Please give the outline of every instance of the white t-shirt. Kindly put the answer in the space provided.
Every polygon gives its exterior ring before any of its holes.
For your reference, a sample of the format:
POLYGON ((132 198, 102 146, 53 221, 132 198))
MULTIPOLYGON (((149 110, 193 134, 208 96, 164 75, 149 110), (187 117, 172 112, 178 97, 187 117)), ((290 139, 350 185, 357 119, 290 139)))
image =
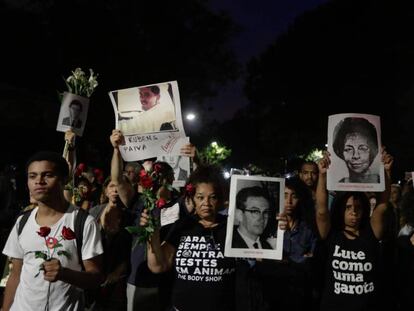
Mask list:
MULTIPOLYGON (((76 239, 70 240, 63 240, 61 234, 64 226, 74 231, 74 227, 75 219, 79 209, 71 204, 67 211, 59 221, 50 227, 51 231, 48 237, 57 239, 62 246, 54 249, 49 249, 46 245, 45 239, 37 234, 40 228, 35 219, 37 212, 37 207, 32 211, 20 235, 17 234, 17 230, 21 217, 19 217, 10 234, 2 253, 12 258, 23 259, 23 265, 19 284, 16 291, 13 304, 10 310, 26 311, 31 310, 44 310, 47 302, 48 288, 50 284, 49 305, 49 311, 62 310, 83 310, 83 290, 72 285, 61 281, 57 281, 52 283, 43 279, 43 271, 36 277, 40 267, 44 260, 41 258, 35 258, 35 251, 46 251, 49 256, 60 260, 62 266, 71 270, 81 271, 77 253, 76 239), (57 253, 64 250, 70 254, 70 258, 57 253)), ((82 252, 82 259, 85 260, 95 257, 103 253, 100 232, 94 218, 88 215, 84 225, 82 252)))

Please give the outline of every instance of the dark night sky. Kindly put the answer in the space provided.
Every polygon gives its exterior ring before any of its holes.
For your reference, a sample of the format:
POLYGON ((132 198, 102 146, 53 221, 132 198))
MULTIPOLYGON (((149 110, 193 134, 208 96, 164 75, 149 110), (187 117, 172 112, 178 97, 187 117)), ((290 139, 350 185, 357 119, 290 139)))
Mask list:
MULTIPOLYGON (((236 52, 240 62, 244 65, 253 57, 260 55, 266 48, 270 44, 275 41, 280 34, 287 30, 297 16, 322 4, 327 2, 327 0, 291 0, 287 1, 273 0, 241 0, 237 1, 227 0, 211 0, 211 7, 215 10, 219 11, 221 10, 226 11, 241 28, 240 32, 232 41, 232 46, 236 52)), ((227 86, 216 98, 212 99, 209 103, 214 109, 214 117, 221 121, 231 118, 236 111, 247 104, 247 100, 242 91, 244 75, 239 80, 227 86)))

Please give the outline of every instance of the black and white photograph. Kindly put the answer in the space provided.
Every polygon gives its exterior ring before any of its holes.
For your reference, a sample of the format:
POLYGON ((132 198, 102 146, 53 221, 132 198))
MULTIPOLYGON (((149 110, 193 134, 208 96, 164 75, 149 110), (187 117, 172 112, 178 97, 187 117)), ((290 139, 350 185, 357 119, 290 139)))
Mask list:
POLYGON ((385 187, 384 178, 384 169, 381 160, 381 135, 380 118, 374 115, 349 113, 345 114, 330 115, 328 121, 328 151, 330 152, 331 164, 327 175, 328 189, 340 191, 384 191, 385 187))
POLYGON ((85 127, 89 105, 89 99, 85 97, 79 96, 73 93, 65 92, 63 96, 57 126, 57 131, 65 132, 70 129, 74 132, 79 136, 82 136, 85 127))
POLYGON ((232 257, 281 259, 283 251, 283 231, 278 228, 276 216, 281 210, 283 206, 284 194, 284 186, 285 182, 283 178, 241 175, 232 175, 231 178, 229 208, 229 214, 226 239, 225 256, 232 257))
POLYGON ((173 169, 174 171, 174 180, 172 185, 175 189, 176 188, 184 187, 187 179, 189 177, 190 171, 190 158, 186 156, 178 155, 164 155, 162 156, 157 158, 157 161, 160 161, 168 163, 173 169))

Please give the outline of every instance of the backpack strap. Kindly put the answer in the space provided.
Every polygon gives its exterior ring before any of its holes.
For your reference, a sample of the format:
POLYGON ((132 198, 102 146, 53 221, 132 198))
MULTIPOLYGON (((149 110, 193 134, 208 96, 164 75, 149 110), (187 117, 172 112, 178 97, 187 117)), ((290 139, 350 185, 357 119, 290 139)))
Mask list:
POLYGON ((83 264, 82 255, 83 235, 84 228, 86 219, 87 219, 88 213, 88 212, 81 208, 79 208, 77 215, 75 219, 74 230, 76 238, 77 252, 79 260, 79 264, 81 265, 83 272, 85 269, 83 264))
POLYGON ((29 210, 21 212, 19 216, 22 215, 21 220, 20 218, 19 224, 17 229, 17 233, 19 237, 24 227, 27 222, 29 217, 30 217, 31 213, 33 210, 34 209, 29 209, 29 210))

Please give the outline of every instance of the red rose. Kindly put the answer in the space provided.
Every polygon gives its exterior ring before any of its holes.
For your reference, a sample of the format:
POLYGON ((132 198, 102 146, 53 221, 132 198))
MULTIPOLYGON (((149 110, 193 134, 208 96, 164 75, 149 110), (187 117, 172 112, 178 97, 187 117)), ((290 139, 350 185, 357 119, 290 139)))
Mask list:
POLYGON ((101 169, 97 168, 96 167, 93 171, 95 177, 99 184, 102 184, 104 181, 103 171, 101 169))
POLYGON ((148 175, 145 169, 141 169, 139 175, 141 178, 148 175))
POLYGON ((167 203, 165 199, 161 198, 157 200, 156 203, 156 207, 160 209, 162 209, 166 204, 167 203))
POLYGON ((37 231, 38 235, 42 237, 47 237, 49 234, 51 230, 51 228, 46 226, 42 226, 44 227, 40 227, 40 231, 37 231))
POLYGON ((74 232, 69 228, 65 226, 64 226, 62 230, 62 234, 61 234, 64 239, 67 240, 72 240, 76 238, 76 236, 74 232))
POLYGON ((79 177, 80 176, 81 176, 83 172, 84 172, 86 168, 86 164, 82 163, 80 163, 77 167, 75 172, 75 176, 79 177))
POLYGON ((102 175, 100 176, 99 177, 98 175, 97 180, 99 184, 103 184, 104 182, 104 176, 102 175))
POLYGON ((162 165, 160 163, 156 163, 154 166, 154 170, 157 174, 158 173, 162 170, 162 165))
POLYGON ((153 185, 153 181, 151 177, 147 175, 140 177, 140 183, 142 187, 148 189, 152 187, 153 185))
POLYGON ((188 196, 193 196, 195 193, 195 187, 190 183, 186 185, 186 192, 188 196))
POLYGON ((58 243, 58 240, 57 239, 53 237, 50 237, 46 239, 46 245, 49 249, 53 249, 58 243))

